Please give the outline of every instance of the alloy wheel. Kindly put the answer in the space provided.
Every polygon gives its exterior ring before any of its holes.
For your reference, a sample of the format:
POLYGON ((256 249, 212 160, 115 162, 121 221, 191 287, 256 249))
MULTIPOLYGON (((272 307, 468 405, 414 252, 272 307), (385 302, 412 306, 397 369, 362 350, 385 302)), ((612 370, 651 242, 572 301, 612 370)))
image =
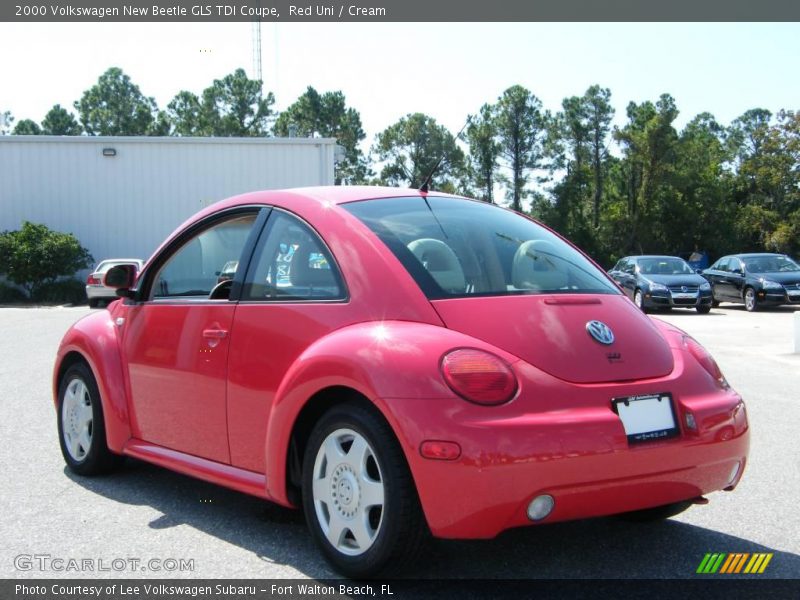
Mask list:
POLYGON ((360 556, 373 545, 382 525, 385 489, 381 469, 374 451, 366 439, 355 430, 342 428, 334 431, 325 438, 317 453, 313 469, 312 486, 313 502, 317 520, 327 540, 337 551, 350 556, 360 556))
POLYGON ((81 378, 75 378, 68 383, 62 404, 61 412, 63 435, 67 451, 73 460, 80 462, 84 460, 91 449, 93 433, 93 418, 92 399, 86 384, 81 378))

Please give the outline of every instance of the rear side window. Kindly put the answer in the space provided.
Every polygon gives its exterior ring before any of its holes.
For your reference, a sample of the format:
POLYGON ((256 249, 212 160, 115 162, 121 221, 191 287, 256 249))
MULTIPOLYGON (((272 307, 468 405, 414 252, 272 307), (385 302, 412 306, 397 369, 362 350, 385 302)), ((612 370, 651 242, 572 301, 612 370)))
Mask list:
POLYGON ((328 249, 312 229, 294 216, 276 209, 272 213, 266 229, 259 240, 245 284, 242 299, 251 301, 262 300, 276 301, 341 300, 346 297, 345 289, 339 272, 328 249))
POLYGON ((489 204, 466 200, 436 197, 406 198, 359 201, 342 205, 345 209, 365 223, 394 253, 430 299, 451 298, 485 295, 504 295, 550 293, 596 293, 619 294, 618 290, 606 275, 580 253, 548 230, 517 214, 489 204))

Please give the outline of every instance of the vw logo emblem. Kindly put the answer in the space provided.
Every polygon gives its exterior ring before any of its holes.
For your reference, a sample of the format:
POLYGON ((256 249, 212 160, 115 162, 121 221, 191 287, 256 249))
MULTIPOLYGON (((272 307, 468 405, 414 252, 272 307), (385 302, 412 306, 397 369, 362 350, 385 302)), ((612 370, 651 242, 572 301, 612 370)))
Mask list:
POLYGON ((615 338, 613 332, 605 323, 595 320, 587 322, 586 329, 590 336, 598 342, 605 345, 609 345, 613 343, 615 338))
POLYGON ((688 291, 687 285, 686 287, 685 285, 681 287, 682 292, 684 292, 684 293, 688 291))

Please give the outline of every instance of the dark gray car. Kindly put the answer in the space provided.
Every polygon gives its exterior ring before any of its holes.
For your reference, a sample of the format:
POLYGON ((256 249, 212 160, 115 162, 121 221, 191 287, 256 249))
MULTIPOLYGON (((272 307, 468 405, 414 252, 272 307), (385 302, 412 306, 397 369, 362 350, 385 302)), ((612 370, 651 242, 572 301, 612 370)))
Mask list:
POLYGON ((645 312, 652 309, 693 308, 702 314, 709 313, 712 303, 711 288, 708 282, 679 257, 654 255, 630 256, 620 259, 614 267, 609 271, 609 275, 620 285, 625 293, 645 312))
POLYGON ((746 310, 752 312, 763 306, 775 306, 783 304, 800 304, 800 265, 786 255, 767 253, 752 253, 725 256, 719 259, 710 267, 703 272, 703 276, 711 283, 714 303, 725 302, 744 303, 746 310))

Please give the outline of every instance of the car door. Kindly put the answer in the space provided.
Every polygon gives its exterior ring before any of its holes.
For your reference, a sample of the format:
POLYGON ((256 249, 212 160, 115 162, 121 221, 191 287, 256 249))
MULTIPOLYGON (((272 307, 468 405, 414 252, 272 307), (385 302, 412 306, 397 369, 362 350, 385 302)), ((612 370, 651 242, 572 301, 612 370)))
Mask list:
POLYGON ((727 280, 726 288, 730 301, 743 302, 743 293, 745 282, 745 271, 743 262, 739 258, 731 257, 729 265, 730 269, 727 280))
POLYGON ((289 212, 274 208, 255 248, 234 320, 229 362, 227 422, 232 466, 263 473, 266 469, 265 438, 276 394, 288 370, 309 345, 335 330, 352 323, 354 311, 350 305, 343 279, 331 253, 322 239, 308 224, 289 212))
POLYGON ((731 259, 726 256, 719 260, 707 270, 706 274, 712 287, 713 298, 718 301, 729 301, 729 284, 727 279, 729 264, 731 259))
POLYGON ((266 220, 266 213, 258 220, 259 208, 246 208, 233 210, 207 220, 180 237, 157 257, 142 279, 135 304, 127 311, 122 342, 127 369, 134 436, 151 443, 192 455, 224 463, 229 463, 226 415, 226 378, 230 335, 236 304, 227 297, 232 281, 218 283, 218 272, 231 260, 243 261, 254 245, 258 227, 266 220))
POLYGON ((625 266, 627 262, 626 259, 620 259, 616 265, 609 271, 609 274, 616 283, 622 288, 626 295, 630 296, 631 294, 628 288, 625 284, 626 280, 625 266))

